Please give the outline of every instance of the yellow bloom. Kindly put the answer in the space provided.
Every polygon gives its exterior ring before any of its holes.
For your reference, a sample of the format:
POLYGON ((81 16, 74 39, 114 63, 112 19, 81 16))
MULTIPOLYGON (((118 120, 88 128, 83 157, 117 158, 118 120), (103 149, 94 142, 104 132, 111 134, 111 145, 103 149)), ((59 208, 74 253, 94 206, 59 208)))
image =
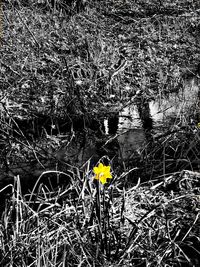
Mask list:
POLYGON ((200 121, 198 124, 197 122, 197 127, 200 128, 200 121))
POLYGON ((95 172, 95 176, 94 178, 98 180, 103 184, 104 184, 108 181, 105 179, 112 178, 112 176, 110 172, 110 168, 112 167, 108 166, 105 166, 101 163, 99 163, 98 167, 94 167, 93 170, 94 174, 95 172))

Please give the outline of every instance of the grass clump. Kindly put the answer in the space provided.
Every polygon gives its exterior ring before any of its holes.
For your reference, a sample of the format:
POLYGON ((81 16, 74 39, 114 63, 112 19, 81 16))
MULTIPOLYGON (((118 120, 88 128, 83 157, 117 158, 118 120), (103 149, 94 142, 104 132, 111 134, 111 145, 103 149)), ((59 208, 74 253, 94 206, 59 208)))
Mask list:
POLYGON ((122 187, 122 181, 127 173, 117 178, 112 172, 113 178, 109 184, 102 185, 97 180, 93 180, 94 176, 89 168, 84 174, 75 168, 71 175, 69 186, 53 192, 46 186, 41 184, 29 194, 22 194, 20 188, 20 178, 16 177, 11 196, 5 207, 0 225, 1 243, 0 260, 1 266, 153 266, 197 266, 200 262, 199 240, 200 236, 199 227, 200 220, 199 181, 200 174, 189 171, 178 172, 165 178, 163 182, 156 181, 144 184, 138 182, 137 186, 130 188, 122 187))

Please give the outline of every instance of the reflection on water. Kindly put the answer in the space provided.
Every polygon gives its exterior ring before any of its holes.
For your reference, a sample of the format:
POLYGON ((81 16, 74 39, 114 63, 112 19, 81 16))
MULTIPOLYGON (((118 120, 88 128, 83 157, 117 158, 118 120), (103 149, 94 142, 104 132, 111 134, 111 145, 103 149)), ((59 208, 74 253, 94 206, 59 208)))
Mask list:
POLYGON ((179 121, 182 125, 188 119, 188 115, 192 116, 195 112, 199 101, 198 97, 199 87, 197 83, 194 79, 189 81, 185 82, 185 85, 183 90, 182 91, 181 89, 179 93, 172 93, 167 97, 163 99, 158 99, 155 101, 150 101, 149 106, 151 111, 151 115, 155 123, 155 126, 164 125, 168 125, 172 120, 170 119, 174 119, 174 123, 178 123, 179 121))
POLYGON ((169 128, 174 125, 183 126, 189 122, 195 121, 195 117, 198 112, 199 101, 199 90, 198 81, 192 79, 185 82, 184 88, 177 93, 171 93, 163 98, 157 98, 148 102, 141 102, 145 100, 143 100, 136 104, 135 103, 131 105, 126 107, 120 112, 119 117, 118 132, 119 136, 118 139, 120 146, 123 158, 129 157, 130 151, 135 151, 139 152, 145 143, 150 141, 150 138, 152 133, 151 129, 153 129, 153 133, 160 133, 164 129, 169 128))
MULTIPOLYGON (((144 151, 149 152, 154 149, 155 144, 153 140, 155 134, 165 132, 174 125, 183 126, 187 123, 192 121, 199 122, 199 109, 200 105, 198 84, 194 79, 186 82, 183 90, 178 93, 171 93, 167 96, 163 98, 158 96, 156 100, 150 100, 141 94, 134 98, 134 102, 120 111, 114 112, 103 121, 103 118, 98 120, 89 131, 78 131, 73 135, 73 130, 69 135, 70 142, 65 143, 59 150, 49 154, 46 157, 52 159, 45 162, 45 155, 43 159, 45 163, 38 162, 36 159, 34 162, 24 166, 20 162, 19 166, 9 166, 8 171, 5 161, 5 167, 1 169, 1 174, 2 186, 5 178, 6 179, 19 175, 23 181, 29 181, 23 183, 26 187, 31 186, 45 169, 53 169, 57 168, 65 171, 71 166, 82 167, 86 166, 87 160, 91 170, 101 158, 106 155, 116 165, 125 169, 133 165, 138 167, 140 171, 144 169, 142 163, 144 153, 142 151, 147 143, 148 145, 144 151)), ((156 161, 156 168, 166 170, 162 165, 162 160, 167 165, 168 169, 172 170, 171 166, 175 163, 177 170, 179 165, 187 161, 189 164, 198 165, 200 147, 197 146, 191 136, 190 138, 193 143, 192 147, 173 145, 166 148, 165 157, 169 156, 169 158, 162 159, 163 153, 162 146, 158 151, 156 161), (187 150, 186 156, 181 152, 187 150), (191 156, 188 161, 188 156, 191 156)), ((40 124, 45 125, 46 118, 41 118, 40 124)), ((59 128, 59 132, 66 130, 63 122, 63 128, 59 128)), ((150 172, 148 167, 145 175, 150 172)), ((155 160, 155 152, 152 159, 155 160)), ((151 157, 150 164, 153 164, 151 157)), ((33 125, 33 129, 38 127, 33 125)))
POLYGON ((118 136, 118 140, 121 152, 121 155, 123 159, 129 158, 132 157, 133 153, 138 153, 143 146, 146 139, 145 136, 145 134, 142 128, 138 129, 126 130, 128 131, 123 132, 118 136))
POLYGON ((158 97, 154 100, 150 100, 141 94, 137 96, 131 104, 126 106, 120 111, 115 111, 103 120, 99 119, 98 123, 94 124, 91 133, 87 133, 87 131, 77 131, 74 137, 67 146, 61 147, 56 153, 56 159, 62 162, 80 167, 86 163, 89 159, 92 166, 95 165, 102 156, 106 155, 111 159, 119 159, 119 161, 129 159, 134 159, 140 155, 146 144, 155 144, 152 142, 155 134, 159 133, 174 125, 184 124, 189 118, 194 119, 198 104, 198 84, 193 80, 191 80, 186 82, 183 90, 177 93, 171 93, 163 98, 158 97))

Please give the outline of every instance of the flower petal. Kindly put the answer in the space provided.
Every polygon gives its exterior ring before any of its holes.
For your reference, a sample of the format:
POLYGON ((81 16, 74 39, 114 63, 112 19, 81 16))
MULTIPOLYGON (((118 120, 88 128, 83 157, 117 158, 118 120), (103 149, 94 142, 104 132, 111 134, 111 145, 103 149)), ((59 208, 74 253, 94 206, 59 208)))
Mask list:
POLYGON ((103 177, 100 177, 100 181, 103 185, 104 184, 107 182, 105 176, 101 176, 103 177))
POLYGON ((112 178, 112 174, 110 172, 105 174, 106 178, 112 178))
POLYGON ((99 163, 98 166, 93 168, 93 171, 95 175, 94 178, 95 179, 99 180, 102 184, 105 184, 107 181, 107 179, 111 179, 112 177, 112 175, 110 171, 111 167, 112 166, 105 166, 101 163, 99 163))
POLYGON ((98 167, 94 167, 93 170, 93 171, 95 174, 99 174, 100 172, 98 167))
POLYGON ((102 171, 103 173, 104 167, 105 166, 101 163, 99 163, 98 167, 101 173, 102 171))
POLYGON ((105 170, 104 168, 104 172, 110 172, 111 167, 109 166, 104 166, 105 170))

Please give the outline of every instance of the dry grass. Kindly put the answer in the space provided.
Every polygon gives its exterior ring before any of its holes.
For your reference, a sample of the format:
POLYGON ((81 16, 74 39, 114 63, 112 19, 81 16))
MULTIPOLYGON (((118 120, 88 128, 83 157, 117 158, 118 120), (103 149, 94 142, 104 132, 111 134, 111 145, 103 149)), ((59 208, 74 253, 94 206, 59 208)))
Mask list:
MULTIPOLYGON (((67 14, 60 8, 52 10, 49 6, 47 11, 31 0, 28 6, 19 1, 20 5, 15 5, 10 1, 3 3, 4 32, 1 49, 0 72, 0 99, 1 123, 0 136, 2 173, 7 175, 10 179, 15 176, 15 182, 0 189, 0 194, 12 189, 1 215, 0 228, 0 266, 59 266, 98 266, 116 267, 127 266, 160 266, 195 267, 200 265, 200 244, 199 219, 200 209, 199 174, 194 167, 199 165, 199 132, 198 128, 180 129, 155 139, 156 145, 145 151, 143 161, 146 165, 147 173, 151 174, 151 181, 131 187, 127 186, 128 176, 134 177, 133 169, 120 175, 115 175, 111 183, 103 188, 93 182, 91 167, 87 165, 83 171, 65 164, 60 167, 60 159, 57 153, 61 147, 67 148, 77 134, 73 127, 77 118, 81 118, 84 123, 82 128, 87 129, 87 122, 96 116, 100 122, 99 113, 103 118, 113 111, 113 107, 119 110, 130 103, 139 89, 144 98, 160 96, 183 87, 183 76, 189 73, 198 77, 197 69, 189 70, 188 65, 197 66, 199 59, 199 4, 195 1, 125 1, 87 1, 87 7, 84 12, 67 14), (29 193, 24 194, 21 189, 21 178, 26 169, 21 164, 34 161, 40 166, 37 186, 29 193), (28 131, 30 124, 24 128, 18 123, 40 115, 44 115, 51 119, 49 132, 40 121, 43 128, 42 133, 33 125, 33 132, 28 131), (48 180, 67 177, 67 185, 54 189, 41 182, 44 175, 48 180), (70 123, 70 129, 62 131, 56 121, 59 117, 70 123), (49 171, 46 164, 48 160, 55 171, 49 171), (16 171, 19 175, 14 175, 13 166, 19 164, 16 171), (191 171, 185 170, 185 162, 190 166, 191 171), (56 128, 56 134, 52 131, 56 128)), ((28 173, 26 182, 35 175, 36 165, 28 173)))
POLYGON ((44 185, 33 191, 29 194, 23 195, 20 190, 20 178, 16 177, 11 196, 3 213, 0 227, 1 231, 1 266, 136 266, 197 266, 200 262, 199 240, 200 236, 199 228, 200 218, 200 201, 199 182, 200 174, 188 171, 179 172, 165 178, 163 182, 154 182, 144 185, 140 184, 130 189, 119 189, 121 177, 115 177, 111 184, 104 187, 93 182, 91 170, 82 175, 78 170, 72 176, 69 186, 64 190, 51 191, 44 185))

